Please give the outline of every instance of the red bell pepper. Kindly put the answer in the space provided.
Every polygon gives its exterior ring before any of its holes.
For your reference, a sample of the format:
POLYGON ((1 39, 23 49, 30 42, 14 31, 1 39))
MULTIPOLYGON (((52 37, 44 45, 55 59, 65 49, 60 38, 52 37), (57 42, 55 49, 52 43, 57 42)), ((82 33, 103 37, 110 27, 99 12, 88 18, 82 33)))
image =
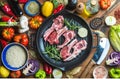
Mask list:
POLYGON ((54 9, 53 14, 56 14, 61 11, 64 7, 65 6, 61 4, 59 5, 58 6, 58 7, 54 9))
POLYGON ((3 11, 3 12, 12 17, 13 16, 16 20, 17 18, 13 12, 10 7, 7 3, 0 2, 0 6, 3 11))
POLYGON ((45 62, 43 66, 45 67, 43 67, 45 72, 46 72, 47 75, 50 75, 50 78, 53 70, 51 66, 46 63, 45 62))
POLYGON ((24 4, 29 0, 18 0, 18 3, 23 4, 24 4))
POLYGON ((6 22, 15 22, 15 21, 12 17, 4 16, 0 16, 1 21, 6 22))

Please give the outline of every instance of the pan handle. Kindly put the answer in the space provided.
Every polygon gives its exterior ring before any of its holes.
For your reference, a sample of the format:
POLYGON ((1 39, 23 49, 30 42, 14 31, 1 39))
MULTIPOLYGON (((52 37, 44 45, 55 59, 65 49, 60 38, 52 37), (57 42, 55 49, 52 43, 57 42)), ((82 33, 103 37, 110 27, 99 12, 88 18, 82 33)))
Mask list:
MULTIPOLYGON (((97 48, 99 44, 99 41, 100 41, 100 36, 99 36, 99 33, 96 32, 92 32, 93 35, 96 35, 97 38, 97 43, 96 46, 93 45, 92 48, 97 48)), ((94 37, 94 36, 93 36, 94 37)), ((94 40, 94 39, 93 40, 94 40)), ((93 42, 94 43, 94 42, 93 42)))

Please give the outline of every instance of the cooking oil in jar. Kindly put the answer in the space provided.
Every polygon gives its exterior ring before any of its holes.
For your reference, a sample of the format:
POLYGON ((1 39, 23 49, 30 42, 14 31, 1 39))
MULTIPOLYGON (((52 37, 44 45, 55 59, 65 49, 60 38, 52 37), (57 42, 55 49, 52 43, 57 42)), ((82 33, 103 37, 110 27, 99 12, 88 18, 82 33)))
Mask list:
POLYGON ((87 18, 90 17, 95 14, 99 11, 99 7, 98 0, 88 0, 86 3, 78 2, 76 9, 77 13, 81 14, 79 15, 82 16, 83 18, 87 18))

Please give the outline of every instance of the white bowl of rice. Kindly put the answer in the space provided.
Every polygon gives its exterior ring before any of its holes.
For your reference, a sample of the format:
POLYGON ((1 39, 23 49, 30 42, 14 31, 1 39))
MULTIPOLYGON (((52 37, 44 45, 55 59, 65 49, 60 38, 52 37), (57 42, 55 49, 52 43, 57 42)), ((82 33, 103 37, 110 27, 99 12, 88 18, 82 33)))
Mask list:
POLYGON ((4 66, 8 69, 14 71, 20 70, 24 68, 27 63, 28 59, 28 51, 26 47, 19 43, 16 43, 15 42, 8 44, 3 50, 1 56, 2 61, 4 66))

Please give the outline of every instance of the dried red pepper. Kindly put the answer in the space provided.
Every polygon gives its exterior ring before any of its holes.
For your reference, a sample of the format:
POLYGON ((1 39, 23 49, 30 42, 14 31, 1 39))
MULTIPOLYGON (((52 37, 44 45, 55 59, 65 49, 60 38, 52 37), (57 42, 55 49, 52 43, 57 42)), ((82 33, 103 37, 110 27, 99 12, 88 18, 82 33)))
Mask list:
POLYGON ((58 6, 58 7, 54 9, 53 14, 56 14, 61 11, 64 7, 65 6, 61 4, 59 5, 58 6))
POLYGON ((29 0, 18 0, 18 3, 23 4, 24 4, 29 0))
POLYGON ((0 16, 1 21, 6 22, 15 22, 15 21, 12 17, 4 16, 0 16))
POLYGON ((44 70, 46 73, 46 74, 51 76, 53 70, 51 66, 46 63, 44 63, 44 70))
POLYGON ((1 2, 0 1, 0 6, 1 8, 4 12, 5 13, 10 16, 13 16, 16 20, 17 18, 11 9, 9 5, 9 4, 1 2))
POLYGON ((7 41, 6 41, 2 39, 0 39, 1 45, 2 43, 2 48, 3 48, 8 44, 7 41))

